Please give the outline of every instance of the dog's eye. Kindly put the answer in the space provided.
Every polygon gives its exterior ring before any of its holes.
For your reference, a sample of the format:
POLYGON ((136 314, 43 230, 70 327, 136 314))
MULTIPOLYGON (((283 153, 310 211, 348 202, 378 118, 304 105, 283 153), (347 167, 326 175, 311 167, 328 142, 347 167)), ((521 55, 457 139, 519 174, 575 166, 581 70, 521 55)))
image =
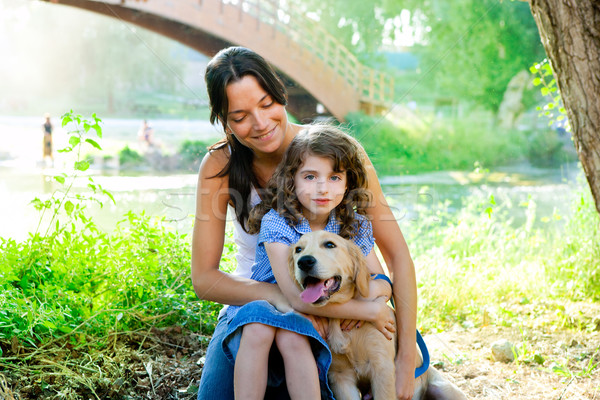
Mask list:
POLYGON ((298 245, 295 249, 295 253, 300 253, 302 250, 303 249, 299 246, 298 245))
POLYGON ((324 244, 324 247, 329 249, 336 248, 336 247, 335 243, 334 243, 330 241, 329 241, 324 244))

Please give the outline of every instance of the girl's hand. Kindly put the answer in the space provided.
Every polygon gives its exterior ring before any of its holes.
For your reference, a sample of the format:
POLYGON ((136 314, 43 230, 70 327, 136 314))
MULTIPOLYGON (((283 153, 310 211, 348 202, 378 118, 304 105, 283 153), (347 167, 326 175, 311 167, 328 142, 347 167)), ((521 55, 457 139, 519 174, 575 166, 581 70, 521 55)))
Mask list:
POLYGON ((392 287, 388 282, 383 279, 371 279, 369 283, 369 295, 368 299, 372 300, 382 296, 388 302, 392 295, 392 287))
POLYGON ((279 311, 283 313, 287 313, 293 311, 293 309, 289 302, 286 298, 281 291, 278 290, 269 300, 270 303, 279 311))
POLYGON ((329 318, 317 316, 316 315, 300 313, 305 317, 311 321, 314 327, 323 339, 327 339, 328 334, 329 330, 329 318))
POLYGON ((373 317, 370 321, 388 340, 392 340, 394 338, 393 333, 397 332, 396 331, 395 326, 395 318, 394 314, 388 306, 384 298, 380 297, 372 301, 371 303, 374 309, 372 313, 373 317))
POLYGON ((357 320, 356 320, 345 319, 340 321, 340 327, 342 331, 349 331, 355 328, 359 328, 363 325, 363 321, 357 320))

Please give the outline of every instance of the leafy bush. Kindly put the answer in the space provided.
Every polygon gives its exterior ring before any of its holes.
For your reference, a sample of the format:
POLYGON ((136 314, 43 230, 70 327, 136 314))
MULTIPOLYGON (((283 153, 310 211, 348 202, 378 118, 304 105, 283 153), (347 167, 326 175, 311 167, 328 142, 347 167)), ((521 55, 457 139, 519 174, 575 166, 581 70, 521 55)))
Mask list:
POLYGON ((538 166, 545 166, 558 165, 567 161, 574 161, 577 159, 574 153, 570 154, 565 151, 563 142, 559 138, 557 132, 550 130, 545 130, 532 133, 529 138, 529 142, 528 157, 532 164, 538 166))
POLYGON ((46 339, 64 335, 72 335, 72 340, 89 340, 106 337, 111 330, 131 331, 140 328, 180 325, 200 333, 211 334, 221 305, 198 301, 189 278, 190 253, 188 240, 182 235, 169 231, 161 221, 130 213, 112 236, 101 232, 91 223, 84 230, 73 227, 55 236, 32 236, 23 243, 2 239, 0 246, 0 314, 3 322, 0 326, 0 342, 14 337, 33 346, 46 339))
MULTIPOLYGON (((101 120, 94 115, 90 121, 71 112, 63 115, 63 126, 74 123, 77 128, 70 131, 69 147, 59 151, 76 153, 77 157, 72 175, 61 174, 54 179, 63 186, 48 199, 36 198, 32 203, 40 212, 39 228, 23 242, 0 238, 0 352, 14 341, 35 347, 56 337, 66 338, 74 344, 103 345, 111 332, 174 325, 183 326, 200 333, 212 334, 221 305, 210 302, 198 301, 189 278, 190 252, 187 238, 168 229, 161 220, 153 220, 146 216, 128 213, 112 235, 100 231, 86 213, 85 203, 92 200, 102 204, 101 195, 114 201, 112 195, 89 178, 89 194, 72 194, 70 190, 79 173, 87 170, 89 164, 80 158, 82 146, 88 144, 100 149, 99 144, 87 136, 88 131, 93 130, 101 137, 101 120), (42 226, 47 226, 43 233, 39 233, 42 226)), ((233 249, 230 245, 225 251, 225 256, 232 258, 233 249)))
POLYGON ((207 151, 207 147, 213 144, 203 141, 197 141, 185 140, 180 146, 178 153, 180 154, 181 158, 181 168, 189 170, 196 172, 203 158, 207 151))
POLYGON ((361 142, 379 173, 384 174, 418 173, 428 171, 453 169, 466 170, 471 169, 477 163, 488 168, 524 158, 527 148, 525 135, 512 131, 504 132, 490 125, 487 121, 450 119, 436 119, 431 117, 408 114, 397 117, 370 117, 360 113, 352 113, 347 116, 349 130, 361 142))
POLYGON ((127 144, 122 150, 120 150, 118 155, 119 159, 119 164, 122 166, 136 166, 141 165, 144 161, 144 157, 136 151, 131 149, 127 144))

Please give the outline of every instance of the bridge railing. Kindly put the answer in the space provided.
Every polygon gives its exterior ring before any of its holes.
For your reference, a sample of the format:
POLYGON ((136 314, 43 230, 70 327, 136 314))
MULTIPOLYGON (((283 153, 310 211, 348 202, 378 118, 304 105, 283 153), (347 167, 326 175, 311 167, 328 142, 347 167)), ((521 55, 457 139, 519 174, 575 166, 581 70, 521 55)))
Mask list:
POLYGON ((360 101, 371 104, 385 106, 393 103, 393 80, 381 72, 369 67, 362 65, 355 55, 350 52, 344 45, 314 20, 295 10, 292 5, 293 0, 221 0, 221 6, 230 5, 238 8, 240 21, 247 14, 252 16, 256 19, 258 24, 265 24, 272 27, 274 35, 276 31, 281 32, 291 40, 297 43, 303 48, 307 50, 306 56, 313 55, 322 60, 359 93, 360 101))

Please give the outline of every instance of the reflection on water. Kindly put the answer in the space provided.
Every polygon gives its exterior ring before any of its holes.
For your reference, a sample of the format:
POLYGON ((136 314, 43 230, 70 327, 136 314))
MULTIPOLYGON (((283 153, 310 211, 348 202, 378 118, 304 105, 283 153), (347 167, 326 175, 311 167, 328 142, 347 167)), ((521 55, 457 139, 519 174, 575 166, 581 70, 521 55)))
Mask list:
MULTIPOLYGON (((568 164, 556 169, 539 169, 526 165, 499 168, 490 173, 438 172, 415 175, 380 178, 382 185, 396 216, 404 230, 408 229, 424 215, 430 215, 447 207, 440 205, 447 202, 449 212, 454 213, 461 209, 464 198, 475 197, 484 201, 493 195, 497 206, 512 204, 516 206, 532 199, 537 203, 538 217, 551 216, 555 210, 561 215, 569 215, 573 194, 578 186, 576 181, 581 172, 577 164, 568 164)), ((41 168, 38 162, 41 158, 41 122, 35 118, 16 118, 0 117, 0 223, 0 237, 22 240, 37 227, 39 215, 29 203, 35 197, 46 198, 61 187, 52 176, 64 171, 57 164, 57 170, 41 168)), ((130 210, 152 216, 164 216, 175 229, 182 233, 190 233, 193 221, 196 174, 153 175, 149 174, 136 176, 123 174, 106 175, 99 171, 92 171, 95 182, 113 194, 116 205, 105 198, 103 208, 91 203, 88 208, 98 227, 109 232, 113 230, 117 221, 124 219, 124 214, 130 210)), ((136 140, 137 120, 115 120, 111 126, 107 120, 103 141, 126 143, 130 140, 136 140)), ((171 135, 166 142, 173 143, 187 135, 180 133, 190 124, 201 128, 196 128, 197 139, 216 138, 213 132, 206 130, 206 121, 170 121, 161 128, 171 135)), ((77 179, 73 187, 74 192, 84 192, 88 183, 87 176, 77 179)), ((519 208, 515 207, 515 224, 523 219, 524 211, 519 216, 519 208)))
POLYGON ((535 168, 527 164, 499 168, 493 172, 483 172, 479 173, 451 171, 435 172, 409 176, 384 177, 380 180, 396 217, 401 222, 417 222, 422 215, 430 215, 438 211, 446 210, 451 213, 456 213, 464 204, 465 199, 469 198, 484 202, 489 201, 492 195, 497 207, 510 207, 515 225, 521 223, 525 218, 525 206, 530 200, 535 201, 539 218, 556 214, 569 216, 574 195, 579 187, 577 179, 582 173, 581 169, 575 162, 552 169, 535 168), (441 205, 447 202, 447 206, 441 205))
MULTIPOLYGON (((537 203, 538 217, 551 216, 555 211, 562 215, 569 215, 573 194, 577 189, 576 177, 580 173, 576 164, 553 170, 537 170, 526 166, 514 167, 512 173, 508 168, 498 173, 504 178, 499 180, 478 176, 474 183, 456 179, 456 173, 450 172, 397 177, 383 177, 381 181, 394 213, 404 230, 409 229, 412 223, 418 223, 420 216, 434 214, 437 210, 447 209, 440 204, 448 202, 448 211, 453 214, 460 209, 464 198, 475 197, 484 201, 493 195, 497 206, 522 204, 532 199, 537 203)), ((87 206, 98 227, 108 232, 112 231, 117 221, 124 219, 124 214, 130 210, 152 216, 164 216, 176 231, 187 233, 191 232, 195 202, 195 188, 197 176, 193 174, 164 176, 95 176, 94 180, 114 195, 116 205, 106 199, 102 208, 93 204, 87 206)), ((36 196, 49 195, 60 186, 41 170, 23 171, 0 167, 0 221, 0 237, 12 237, 18 240, 26 237, 28 231, 35 230, 39 215, 28 203, 36 196)), ((524 219, 525 208, 514 207, 515 224, 524 219)), ((78 192, 84 190, 88 179, 83 177, 76 182, 73 191, 78 192)), ((457 173, 467 178, 469 174, 457 173)))
MULTIPOLYGON (((0 116, 0 237, 26 238, 28 232, 35 231, 40 216, 29 203, 37 197, 46 199, 62 187, 52 177, 64 173, 69 173, 73 162, 71 154, 58 153, 57 150, 66 147, 68 143, 68 134, 61 124, 58 116, 52 116, 53 132, 53 143, 55 159, 53 168, 43 168, 42 153, 42 117, 24 117, 0 116)), ((115 222, 123 218, 123 213, 130 209, 152 215, 173 215, 173 218, 181 219, 182 211, 175 215, 176 207, 188 211, 187 203, 193 204, 195 176, 176 175, 168 176, 102 176, 102 171, 93 172, 95 181, 114 194, 117 205, 113 206, 109 201, 104 201, 105 207, 89 206, 96 222, 106 230, 111 230, 115 222), (181 201, 187 205, 180 206, 181 201)), ((156 138, 161 144, 164 152, 175 152, 181 142, 185 140, 216 140, 221 134, 206 120, 149 120, 156 138)), ((102 119, 103 135, 101 143, 105 154, 115 154, 126 145, 134 149, 140 145, 137 134, 142 120, 126 119, 102 119)), ((82 191, 88 185, 85 177, 75 182, 74 191, 82 191)))

